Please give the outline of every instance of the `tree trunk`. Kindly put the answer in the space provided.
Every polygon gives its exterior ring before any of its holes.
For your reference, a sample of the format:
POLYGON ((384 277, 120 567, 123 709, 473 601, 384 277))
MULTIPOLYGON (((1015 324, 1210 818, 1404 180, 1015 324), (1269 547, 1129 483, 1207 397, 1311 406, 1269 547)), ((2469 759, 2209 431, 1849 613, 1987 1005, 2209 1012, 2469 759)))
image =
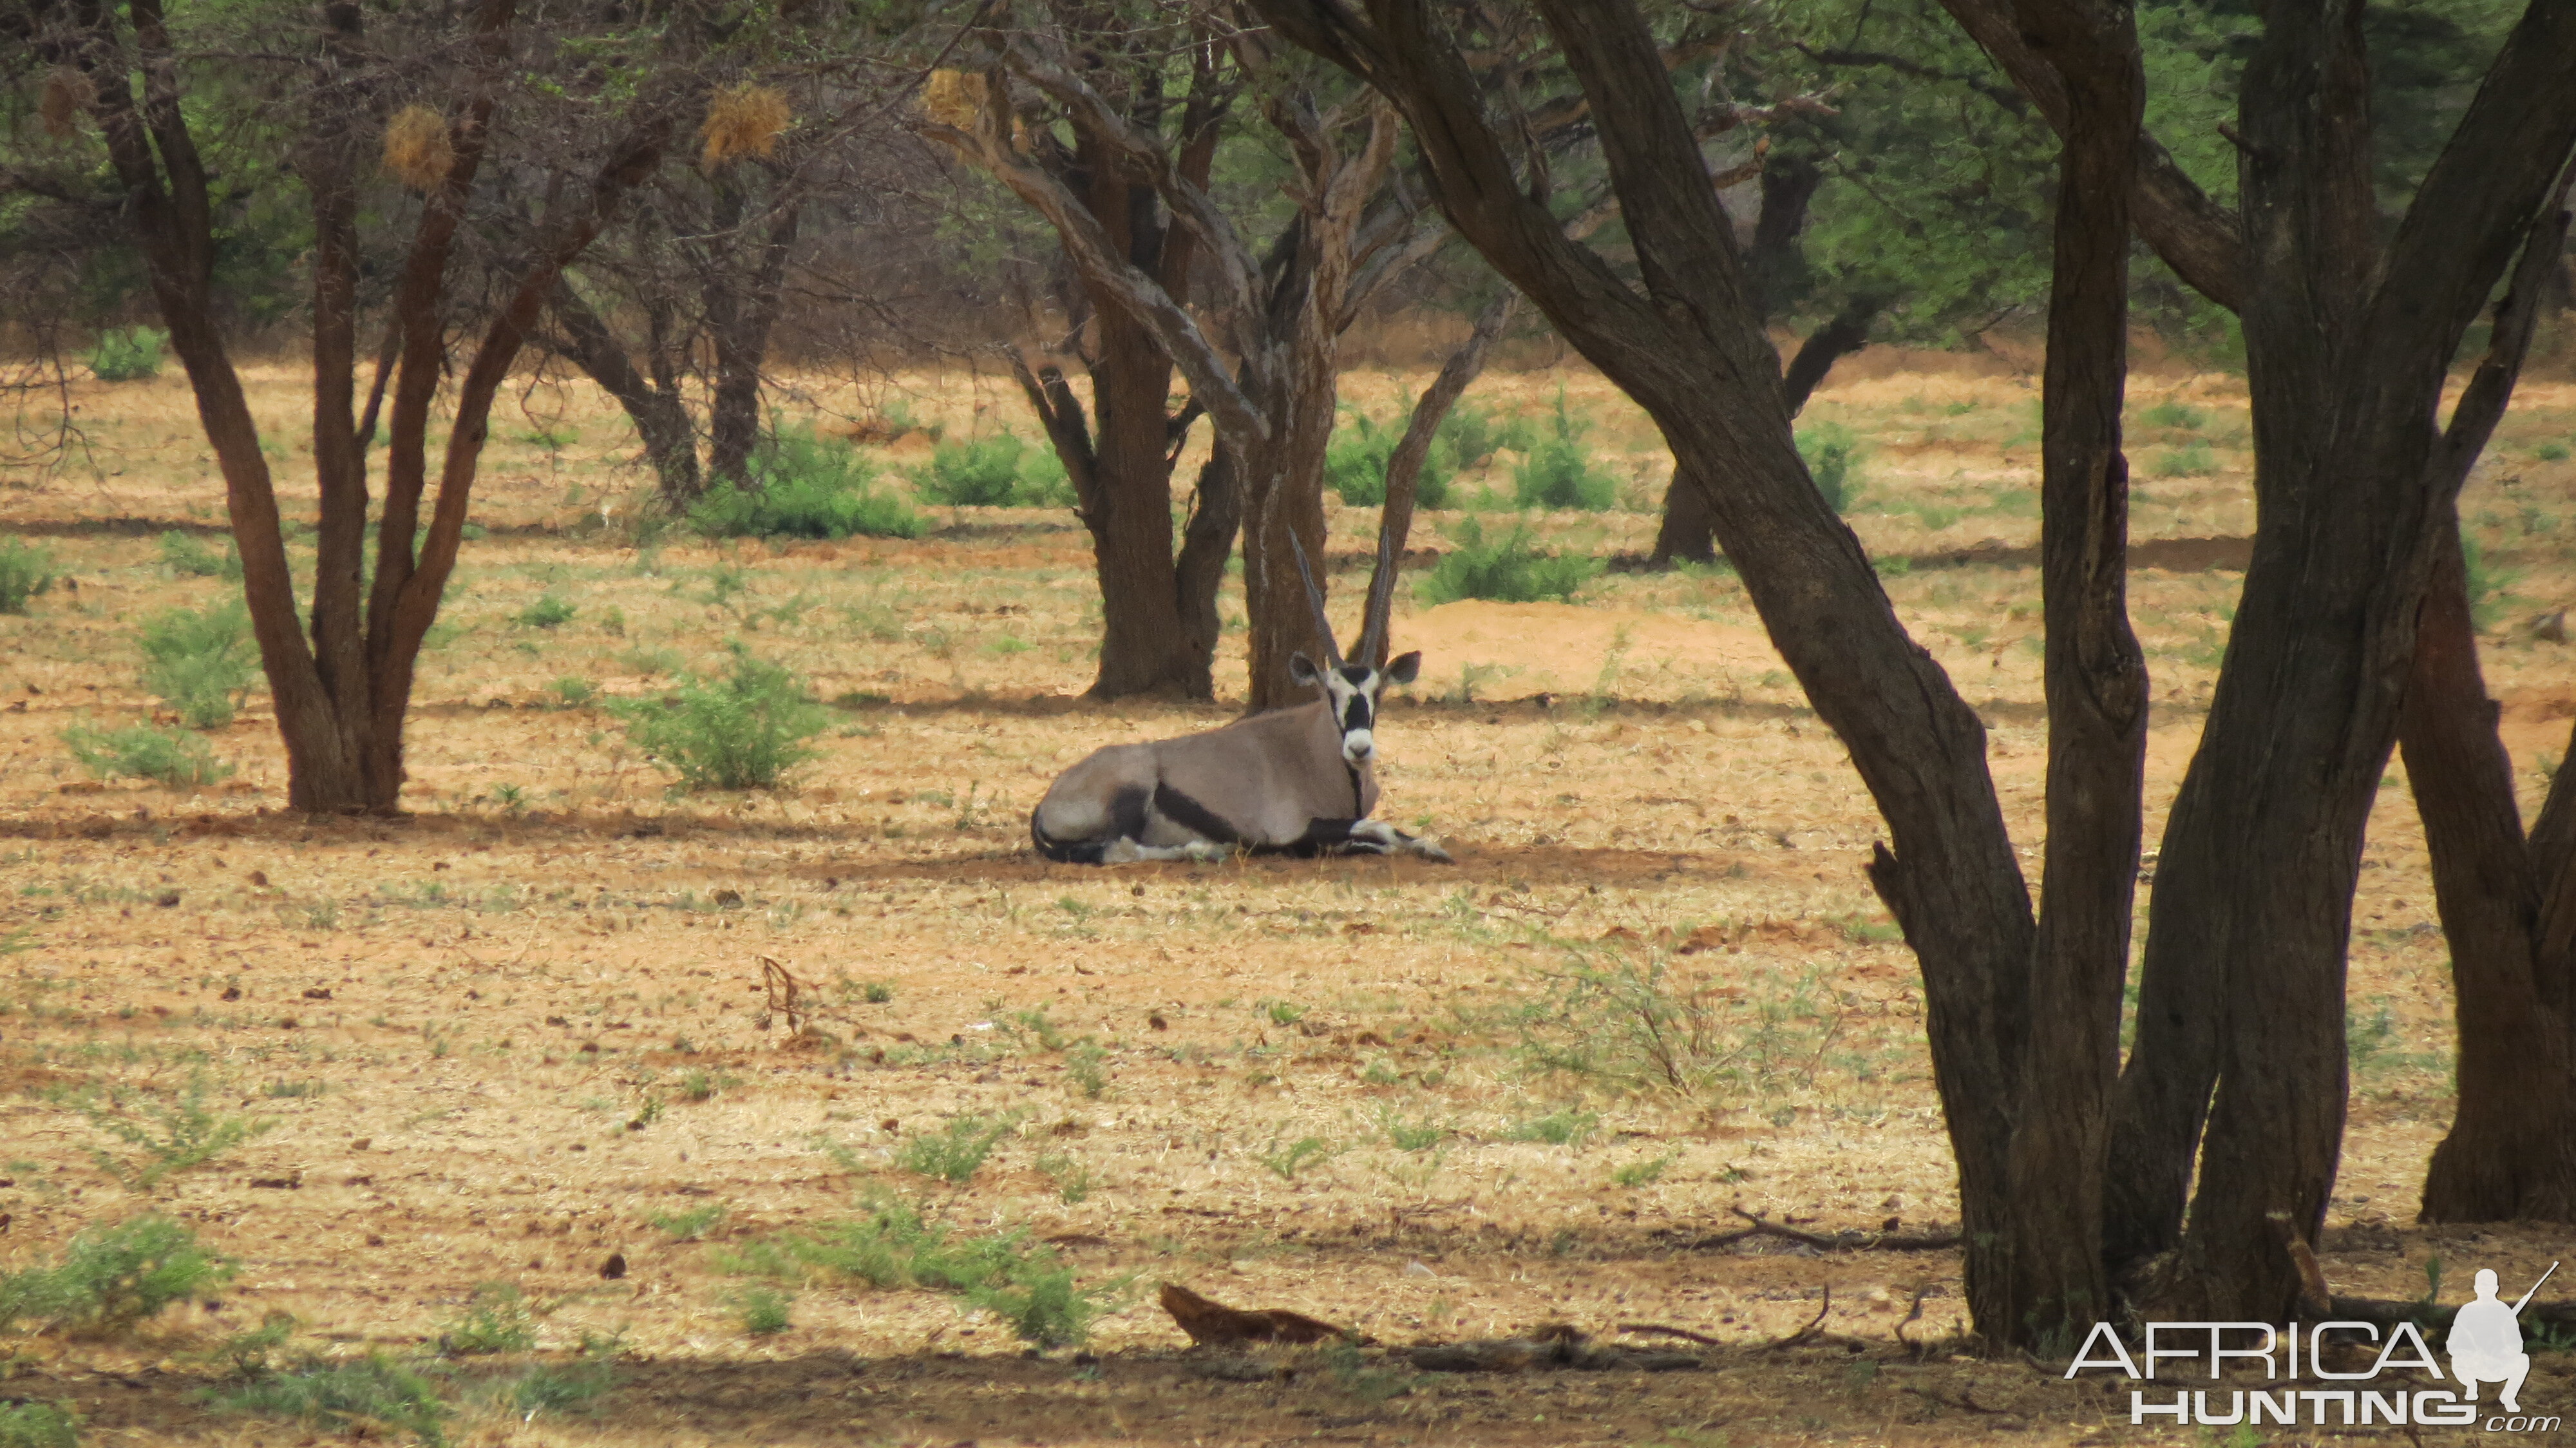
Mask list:
POLYGON ((2144 75, 2129 7, 2105 1, 2031 8, 2023 17, 2027 39, 2055 60, 2068 85, 2070 115, 2061 152, 2043 399, 2043 575, 2049 744, 2042 898, 2029 992, 2030 1031, 2013 1091, 2009 1197, 1990 1208, 2012 1228, 1990 1251, 1971 1251, 1968 1287, 1974 1319, 1993 1345, 2073 1345, 2113 1309, 2101 1248, 2101 1195, 2139 856, 2148 692, 2145 665, 2125 609, 2128 467, 2120 445, 2126 357, 2130 174, 2143 107, 2144 75))
MULTIPOLYGON (((2437 905, 2452 957, 2457 1025, 2457 1103, 2453 1127, 2434 1153, 2422 1192, 2425 1221, 2576 1220, 2576 1060, 2565 985, 2570 962, 2545 959, 2540 940, 2542 885, 2516 806, 2511 763, 2496 732, 2498 706, 2487 696, 2480 672, 2463 555, 2454 513, 2419 616, 2415 658, 2399 727, 2403 757, 2431 853, 2437 905)), ((2553 805, 2576 798, 2576 789, 2553 788, 2553 805)))
POLYGON ((553 341, 555 350, 570 360, 620 404, 637 431, 655 473, 662 503, 676 511, 684 509, 704 492, 692 423, 676 388, 666 390, 649 382, 637 369, 598 313, 576 292, 568 278, 559 278, 548 304, 562 332, 553 341))
POLYGON ((1483 308, 1466 342, 1449 357, 1414 406, 1403 435, 1389 455, 1384 472, 1384 497, 1379 524, 1376 563, 1363 613, 1361 641, 1351 661, 1382 669, 1391 653, 1390 628, 1395 587, 1418 500, 1420 474, 1441 424, 1482 370, 1492 346, 1516 309, 1519 293, 1506 289, 1483 308))
POLYGON ((742 249, 732 234, 744 225, 745 199, 738 179, 724 177, 716 182, 718 225, 724 241, 708 252, 707 299, 710 335, 714 344, 716 379, 710 406, 708 477, 722 481, 742 481, 759 438, 762 420, 760 398, 769 341, 783 305, 785 276, 801 220, 801 201, 776 195, 748 278, 738 280, 730 263, 742 249))
MULTIPOLYGON (((1783 392, 1792 417, 1802 412, 1804 404, 1839 359, 1866 346, 1868 329, 1884 305, 1875 298, 1855 298, 1845 310, 1810 334, 1783 371, 1783 392)), ((1713 563, 1716 556, 1711 514, 1704 500, 1705 488, 1687 481, 1677 470, 1667 495, 1650 564, 1662 568, 1678 561, 1713 563)))

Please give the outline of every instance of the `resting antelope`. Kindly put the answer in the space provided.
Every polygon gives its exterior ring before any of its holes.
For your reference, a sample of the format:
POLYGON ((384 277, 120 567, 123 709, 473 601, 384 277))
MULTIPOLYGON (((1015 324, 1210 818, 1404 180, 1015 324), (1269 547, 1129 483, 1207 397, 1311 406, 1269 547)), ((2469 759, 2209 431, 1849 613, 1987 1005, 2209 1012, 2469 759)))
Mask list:
POLYGON ((1369 817, 1377 802, 1375 725, 1382 688, 1415 680, 1421 655, 1409 652, 1379 669, 1368 662, 1383 653, 1395 568, 1382 546, 1356 663, 1342 658, 1300 543, 1295 554, 1328 664, 1319 670, 1302 652, 1291 656, 1291 676, 1321 696, 1311 704, 1255 715, 1214 731, 1174 739, 1104 747, 1059 775, 1031 816, 1031 837, 1042 856, 1060 862, 1113 864, 1152 860, 1219 858, 1231 850, 1302 855, 1348 851, 1452 859, 1436 844, 1369 817))

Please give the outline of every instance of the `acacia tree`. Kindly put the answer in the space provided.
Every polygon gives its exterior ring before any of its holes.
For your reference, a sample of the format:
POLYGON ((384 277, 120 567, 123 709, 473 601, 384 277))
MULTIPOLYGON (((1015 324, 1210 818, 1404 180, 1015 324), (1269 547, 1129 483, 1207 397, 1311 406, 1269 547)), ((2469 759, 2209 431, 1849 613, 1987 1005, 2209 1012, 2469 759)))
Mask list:
MULTIPOLYGON (((1189 383, 1191 405, 1211 422, 1243 532, 1251 709, 1275 708, 1306 697, 1289 675, 1290 654, 1322 655, 1293 551, 1321 556, 1323 461, 1337 406, 1338 341, 1370 294, 1440 240, 1416 235, 1420 203, 1392 183, 1398 127, 1392 110, 1365 99, 1333 106, 1293 59, 1273 52, 1264 31, 1238 25, 1194 44, 1192 96, 1207 84, 1243 86, 1288 155, 1293 211, 1266 247, 1257 249, 1210 193, 1193 151, 1113 102, 1079 61, 1080 39, 1049 19, 989 35, 990 68, 971 89, 973 107, 923 122, 924 131, 1000 181, 1053 227, 1102 317, 1142 331, 1189 383), (1159 278, 1136 261, 1148 191, 1168 215, 1158 246, 1185 230, 1190 238, 1182 269, 1164 257, 1159 278), (1082 140, 1071 159, 1045 164, 1046 130, 1061 116, 1082 140), (1086 200, 1065 179, 1115 173, 1121 185, 1086 200)), ((1031 369, 1053 437, 1068 435, 1070 390, 1031 369)), ((1168 513, 1135 519, 1140 565, 1170 554, 1168 513)), ((1213 126, 1225 106, 1182 107, 1183 137, 1192 115, 1213 126)), ((1158 598, 1122 600, 1122 607, 1161 606, 1158 598)), ((1140 417, 1142 389, 1121 407, 1140 417)), ((1118 586, 1104 560, 1103 591, 1118 586)))
POLYGON ((1705 485, 1715 529, 1782 656, 1847 748, 1891 831, 1869 871, 1924 969, 1934 1069, 1960 1171, 1970 1310, 1990 1345, 2037 1345, 2108 1311, 2112 1287, 2163 1316, 2279 1321, 2303 1289, 2290 1243, 2315 1241, 2339 1145, 2343 1092, 2342 954, 2366 808, 2392 740, 2440 514, 2505 389, 2433 426, 2445 369, 2475 314, 2540 216, 2576 138, 2576 92, 2548 80, 2576 63, 2576 12, 2542 0, 2525 13, 2386 247, 2375 236, 2358 5, 2274 8, 2240 99, 2245 213, 2230 217, 2196 189, 2138 124, 2137 44, 2124 8, 2097 0, 2032 0, 1971 12, 2007 23, 2064 135, 2046 446, 2050 829, 2037 919, 1983 758, 1983 729, 1940 668, 1904 634, 1857 541, 1818 495, 1793 446, 1779 371, 1723 207, 1634 5, 1537 0, 1534 7, 1590 103, 1639 264, 1632 289, 1515 186, 1492 108, 1459 51, 1491 40, 1483 14, 1414 0, 1262 0, 1263 14, 1295 41, 1364 78, 1404 108, 1451 222, 1664 430, 1680 473, 1705 485), (2138 1049, 2115 1087, 2119 995, 2126 968, 2144 683, 2119 599, 2125 472, 2117 451, 2118 268, 2125 209, 2179 269, 2247 296, 2262 530, 2204 741, 2169 820, 2151 913, 2138 1049))
POLYGON ((514 0, 486 0, 463 13, 379 18, 349 0, 260 14, 263 53, 293 57, 274 79, 312 219, 313 454, 320 509, 308 624, 300 622, 275 485, 211 295, 217 226, 192 109, 214 88, 188 89, 227 61, 196 51, 155 0, 124 4, 64 3, 43 12, 38 43, 85 79, 85 108, 125 197, 136 246, 222 475, 251 618, 288 756, 290 805, 308 811, 391 812, 400 806, 404 720, 419 652, 455 563, 492 404, 561 273, 659 164, 675 130, 703 97, 686 68, 646 63, 616 75, 590 55, 567 57, 562 16, 538 34, 520 25, 514 0), (368 161, 380 145, 383 165, 422 191, 363 409, 357 399, 361 211, 369 198, 368 161), (526 181, 536 220, 509 255, 468 267, 469 219, 486 166, 526 181), (462 280, 478 271, 494 297, 453 376, 449 431, 434 497, 428 493, 428 425, 472 299, 462 280), (388 433, 385 488, 371 508, 365 459, 382 410, 388 433), (377 531, 372 580, 367 577, 366 532, 377 531))

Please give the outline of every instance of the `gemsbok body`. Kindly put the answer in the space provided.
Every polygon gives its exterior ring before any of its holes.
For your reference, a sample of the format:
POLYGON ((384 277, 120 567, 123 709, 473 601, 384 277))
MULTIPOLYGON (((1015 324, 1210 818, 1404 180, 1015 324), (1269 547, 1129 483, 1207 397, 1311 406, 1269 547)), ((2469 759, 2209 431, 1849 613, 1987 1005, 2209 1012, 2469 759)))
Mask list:
MULTIPOLYGON (((1032 840, 1042 856, 1060 862, 1113 864, 1152 860, 1217 858, 1236 850, 1304 855, 1345 852, 1409 854, 1446 862, 1451 858, 1440 846, 1370 817, 1380 797, 1374 771, 1379 703, 1384 686, 1414 681, 1421 656, 1409 652, 1380 668, 1365 662, 1382 654, 1388 600, 1372 582, 1368 622, 1356 664, 1342 659, 1310 573, 1305 584, 1328 660, 1321 668, 1301 653, 1291 656, 1291 677, 1320 694, 1312 703, 1253 716, 1216 730, 1180 738, 1105 747, 1074 765, 1055 781, 1031 816, 1032 840)), ((1394 569, 1382 553, 1379 575, 1391 585, 1394 569)), ((1297 563, 1307 572, 1301 544, 1297 563)))

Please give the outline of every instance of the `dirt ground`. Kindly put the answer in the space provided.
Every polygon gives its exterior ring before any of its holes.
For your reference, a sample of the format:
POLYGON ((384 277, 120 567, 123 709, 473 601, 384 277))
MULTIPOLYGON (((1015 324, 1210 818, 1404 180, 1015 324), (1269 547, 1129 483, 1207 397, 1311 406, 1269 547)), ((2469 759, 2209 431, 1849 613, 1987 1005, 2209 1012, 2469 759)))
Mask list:
MULTIPOLYGON (((494 432, 467 552, 414 697, 407 820, 318 822, 284 812, 284 762, 262 694, 212 742, 238 773, 199 792, 86 776, 57 738, 66 725, 147 718, 132 638, 144 617, 233 587, 166 566, 164 532, 220 540, 220 497, 181 382, 76 385, 87 449, 58 471, 0 471, 0 529, 47 546, 68 578, 0 634, 0 1268, 48 1261, 79 1229, 154 1207, 240 1264, 218 1302, 172 1310, 132 1339, 13 1339, 0 1397, 75 1405, 88 1442, 304 1443, 312 1428, 210 1409, 207 1346, 283 1309, 318 1352, 424 1354, 492 1282, 528 1295, 542 1360, 611 1334, 623 1344, 617 1387, 580 1409, 462 1414, 449 1435, 482 1444, 1029 1443, 1714 1444, 2218 1441, 2213 1431, 2129 1426, 2125 1386, 1961 1355, 1957 1251, 1826 1251, 1777 1235, 1734 1236, 1748 1212, 1816 1234, 1954 1229, 1954 1179, 1923 1045, 1918 975, 1861 873, 1878 822, 1837 743, 1805 707, 1727 570, 1605 574, 1568 604, 1400 603, 1396 647, 1426 650, 1423 681, 1386 711, 1383 814, 1446 839, 1459 863, 1356 860, 1082 869, 1033 857, 1024 818, 1052 775, 1099 745, 1214 726, 1231 707, 1084 703, 1098 610, 1083 533, 1061 513, 939 508, 924 539, 714 546, 676 534, 637 546, 631 436, 587 395, 533 385, 494 432), (1113 1304, 1081 1351, 1035 1352, 958 1296, 817 1276, 794 1283, 786 1328, 754 1336, 730 1253, 860 1215, 869 1200, 906 1200, 959 1234, 1025 1229, 1113 1304), (732 640, 803 673, 835 712, 817 759, 777 793, 678 793, 604 706, 716 664, 732 640), (1700 1370, 1422 1374, 1390 1351, 1555 1324, 1701 1359, 1700 1370), (1289 1307, 1371 1335, 1362 1354, 1193 1352, 1154 1297, 1170 1281, 1239 1307, 1289 1307), (146 1192, 119 1187, 93 1155, 189 1096, 270 1128, 146 1192), (966 1117, 1009 1128, 959 1185, 901 1169, 898 1153, 966 1117), (796 1037, 762 982, 766 959, 805 983, 796 1037)), ((1808 411, 1867 440, 1851 514, 1906 622, 1985 714, 2005 810, 2035 866, 2042 804, 2034 383, 1929 365, 1829 386, 1808 411)), ((2576 1244, 2555 1228, 2424 1229, 2413 1222, 2421 1171, 2450 1114, 2450 993, 2418 824, 2394 761, 2368 846, 2352 951, 2353 1101, 2324 1266, 2345 1293, 2462 1298, 2477 1266, 2524 1284, 2576 1244)), ((2142 377, 2130 441, 2140 477, 2133 607, 2155 679, 2150 841, 2200 730, 2252 521, 2241 389, 2228 377, 2142 377)), ((2488 588, 2487 667, 2529 809, 2569 748, 2576 651, 2534 621, 2576 600, 2576 385, 2531 383, 2464 498, 2488 588)), ((1578 408, 1628 507, 1542 521, 1560 547, 1641 552, 1670 466, 1644 420, 1586 372, 1492 376, 1470 396, 1506 412, 1578 408)), ((834 431, 889 409, 956 431, 1020 425, 1007 389, 945 376, 854 387, 814 378, 797 401, 834 431)), ((253 372, 281 475, 296 478, 297 370, 253 372)), ((2542 1353, 2525 1401, 2576 1413, 2576 1358, 2542 1353)), ((1423 379, 1369 373, 1346 395, 1383 417, 1423 379)), ((2359 1428, 2238 1432, 2229 1444, 2407 1435, 2359 1428)), ((1360 555, 1374 515, 1338 509, 1333 553, 1360 555)), ((1220 691, 1242 688, 1239 626, 1219 664, 1220 691)))

